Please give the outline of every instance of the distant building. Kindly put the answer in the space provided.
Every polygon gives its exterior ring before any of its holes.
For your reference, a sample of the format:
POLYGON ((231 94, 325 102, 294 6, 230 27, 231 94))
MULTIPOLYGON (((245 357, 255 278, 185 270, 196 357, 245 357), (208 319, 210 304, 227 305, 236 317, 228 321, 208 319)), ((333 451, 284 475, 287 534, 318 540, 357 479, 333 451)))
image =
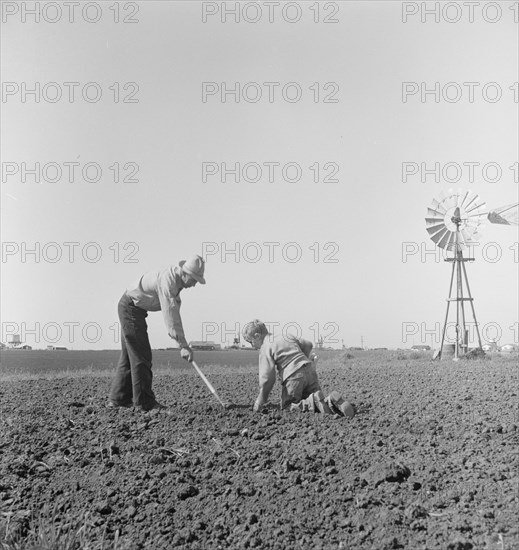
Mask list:
POLYGON ((189 345, 192 350, 204 351, 208 351, 221 350, 221 346, 211 341, 191 341, 193 342, 189 342, 189 345))
POLYGON ((482 350, 486 352, 494 352, 498 351, 498 346, 496 342, 494 341, 492 341, 485 344, 482 346, 482 350))

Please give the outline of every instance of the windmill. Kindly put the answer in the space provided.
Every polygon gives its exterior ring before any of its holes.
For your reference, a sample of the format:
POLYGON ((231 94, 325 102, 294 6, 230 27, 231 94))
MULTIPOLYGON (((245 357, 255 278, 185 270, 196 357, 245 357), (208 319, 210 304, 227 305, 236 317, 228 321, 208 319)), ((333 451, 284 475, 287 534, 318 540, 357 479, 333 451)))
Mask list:
POLYGON ((477 195, 469 191, 449 189, 447 193, 442 192, 427 210, 426 227, 430 237, 437 246, 452 253, 452 257, 448 257, 444 260, 452 263, 452 268, 447 306, 440 347, 436 358, 441 359, 451 302, 456 302, 456 335, 454 360, 458 360, 460 356, 468 352, 468 331, 466 327, 466 321, 465 302, 469 301, 476 330, 479 348, 482 348, 482 343, 467 275, 465 262, 475 261, 470 257, 464 257, 463 251, 475 243, 481 236, 480 229, 487 218, 492 223, 511 225, 517 225, 517 218, 518 204, 508 205, 489 212, 484 211, 485 204, 477 195), (456 276, 456 283, 455 294, 453 294, 453 284, 456 276))

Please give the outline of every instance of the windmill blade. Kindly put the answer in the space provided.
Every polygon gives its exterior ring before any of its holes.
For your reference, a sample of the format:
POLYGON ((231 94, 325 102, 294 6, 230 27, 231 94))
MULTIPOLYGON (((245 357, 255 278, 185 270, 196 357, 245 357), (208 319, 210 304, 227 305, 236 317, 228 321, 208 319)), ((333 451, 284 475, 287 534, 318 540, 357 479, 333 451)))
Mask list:
POLYGON ((452 232, 450 232, 450 236, 445 246, 446 249, 451 251, 455 251, 456 250, 457 240, 456 233, 452 232))
POLYGON ((471 236, 472 241, 476 242, 480 240, 483 236, 484 235, 480 232, 479 232, 478 228, 475 228, 475 230, 473 234, 471 236))
POLYGON ((468 208, 480 197, 476 194, 474 195, 473 195, 467 203, 467 204, 464 205, 464 209, 466 210, 470 209, 468 208))
POLYGON ((457 195, 449 195, 451 196, 447 197, 443 203, 444 207, 448 210, 452 209, 457 207, 457 195))
POLYGON ((446 227, 444 227, 440 229, 440 230, 433 234, 430 234, 432 241, 439 245, 440 244, 438 244, 443 237, 450 232, 446 227))
POLYGON ((440 240, 445 234, 446 231, 450 231, 446 228, 442 228, 441 230, 431 234, 430 232, 429 237, 430 235, 431 240, 437 244, 440 240))
POLYGON ((435 217, 433 218, 425 218, 426 223, 428 227, 435 225, 444 224, 444 220, 442 216, 442 218, 435 217))
POLYGON ((462 189, 458 189, 456 193, 456 206, 460 208, 461 208, 469 192, 462 189))
POLYGON ((474 244, 475 241, 473 240, 472 235, 465 233, 462 230, 460 233, 460 246, 464 249, 474 244))
POLYGON ((453 233, 453 232, 447 229, 443 236, 437 241, 435 241, 439 247, 444 248, 445 248, 449 241, 453 233))
POLYGON ((469 208, 466 208, 465 210, 467 213, 468 214, 478 209, 483 207, 483 206, 487 204, 484 202, 480 204, 476 204, 469 208))
POLYGON ((474 231, 472 228, 467 229, 463 229, 460 231, 461 235, 461 237, 465 243, 471 243, 473 239, 472 238, 474 231))
POLYGON ((432 203, 432 205, 431 209, 433 209, 441 214, 445 215, 447 211, 442 205, 441 203, 434 199, 432 203))
POLYGON ((482 220, 482 224, 487 214, 487 212, 483 212, 478 209, 479 210, 468 212, 465 214, 465 218, 473 220, 473 221, 482 220))
POLYGON ((459 192, 458 198, 458 202, 457 206, 461 208, 462 208, 470 193, 470 191, 464 191, 460 189, 459 192))
POLYGON ((439 203, 443 203, 444 200, 449 196, 449 192, 450 190, 446 192, 443 190, 442 189, 438 195, 438 199, 437 199, 439 203))
POLYGON ((424 218, 426 222, 427 225, 434 224, 445 223, 445 217, 436 215, 437 216, 428 216, 424 218))
POLYGON ((483 224, 485 220, 485 216, 483 216, 478 213, 475 214, 465 215, 463 219, 464 224, 462 225, 465 227, 477 227, 483 224))
POLYGON ((443 224, 439 224, 429 227, 425 228, 431 237, 432 238, 437 234, 442 231, 445 230, 449 231, 447 227, 442 223, 443 224))
POLYGON ((441 212, 432 208, 427 208, 427 216, 430 217, 437 217, 441 219, 443 219, 445 214, 445 212, 441 212))

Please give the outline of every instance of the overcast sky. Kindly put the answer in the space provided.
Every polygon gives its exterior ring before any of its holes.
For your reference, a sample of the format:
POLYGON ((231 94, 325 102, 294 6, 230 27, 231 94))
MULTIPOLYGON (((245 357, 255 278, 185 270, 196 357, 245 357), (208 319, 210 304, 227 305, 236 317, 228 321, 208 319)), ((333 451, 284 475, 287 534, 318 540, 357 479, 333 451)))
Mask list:
MULTIPOLYGON (((43 348, 50 343, 76 349, 118 348, 116 303, 127 286, 143 272, 159 269, 195 253, 207 256, 206 285, 183 291, 182 315, 187 339, 230 342, 236 329, 257 316, 275 331, 295 331, 314 341, 321 335, 329 345, 392 347, 439 343, 450 279, 450 265, 442 261, 425 229, 426 209, 440 192, 452 187, 473 190, 490 209, 518 201, 518 31, 516 2, 449 4, 449 9, 425 14, 421 2, 384 1, 240 3, 238 23, 232 12, 236 2, 150 1, 81 3, 73 9, 66 3, 3 2, 1 50, 2 260, 2 342, 17 334, 30 346, 43 348)), ((467 268, 477 316, 485 340, 500 336, 501 344, 518 341, 518 228, 488 224, 467 268)), ((171 347, 160 313, 148 317, 152 347, 171 347)))

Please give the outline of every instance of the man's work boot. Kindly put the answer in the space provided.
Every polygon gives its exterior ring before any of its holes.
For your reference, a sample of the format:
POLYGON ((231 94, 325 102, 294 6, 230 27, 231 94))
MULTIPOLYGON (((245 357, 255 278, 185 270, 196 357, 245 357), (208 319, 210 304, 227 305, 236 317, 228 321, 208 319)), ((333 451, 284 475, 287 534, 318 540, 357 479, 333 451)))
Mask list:
POLYGON ((108 400, 105 406, 110 409, 117 409, 121 407, 126 408, 131 408, 132 406, 132 404, 131 403, 127 404, 119 404, 112 400, 108 400))

